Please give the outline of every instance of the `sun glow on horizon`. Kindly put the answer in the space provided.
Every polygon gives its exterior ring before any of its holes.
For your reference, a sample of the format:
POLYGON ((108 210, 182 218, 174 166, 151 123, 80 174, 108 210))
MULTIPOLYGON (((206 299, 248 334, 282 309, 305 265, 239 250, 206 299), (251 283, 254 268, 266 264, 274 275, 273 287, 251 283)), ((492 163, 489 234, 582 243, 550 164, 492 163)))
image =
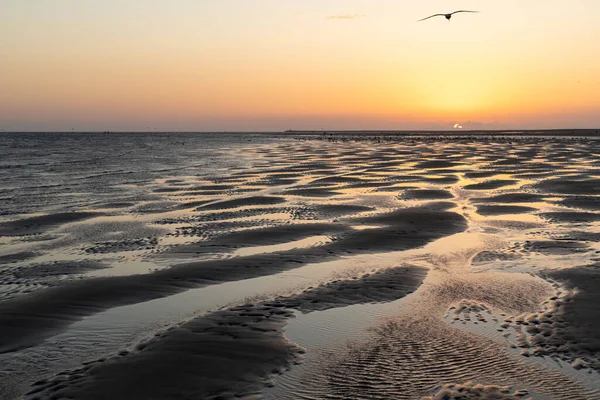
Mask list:
POLYGON ((600 53, 591 50, 600 31, 593 15, 600 13, 600 3, 590 0, 565 1, 551 0, 543 8, 513 0, 483 6, 474 0, 466 0, 465 7, 482 8, 482 13, 455 21, 433 20, 423 23, 413 22, 430 11, 448 8, 443 0, 434 0, 426 6, 386 0, 349 2, 341 0, 294 2, 267 0, 258 4, 236 0, 215 3, 181 0, 178 5, 158 0, 148 0, 144 7, 131 0, 98 3, 63 0, 61 6, 25 0, 5 0, 0 6, 0 47, 4 52, 0 70, 0 128, 8 130, 70 129, 95 130, 141 129, 152 123, 163 129, 196 130, 282 130, 290 128, 364 129, 447 128, 457 120, 473 122, 468 127, 594 127, 600 124, 600 53))

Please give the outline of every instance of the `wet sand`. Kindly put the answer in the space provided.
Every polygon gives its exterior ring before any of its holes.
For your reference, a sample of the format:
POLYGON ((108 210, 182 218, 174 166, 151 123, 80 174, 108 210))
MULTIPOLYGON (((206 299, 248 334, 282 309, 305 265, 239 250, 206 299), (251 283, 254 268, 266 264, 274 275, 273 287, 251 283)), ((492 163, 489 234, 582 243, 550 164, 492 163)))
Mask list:
POLYGON ((124 143, 112 143, 102 136, 92 138, 128 160, 117 167, 99 164, 92 170, 72 168, 75 151, 61 153, 55 181, 32 183, 28 173, 40 167, 15 153, 13 163, 25 170, 0 169, 12 186, 3 189, 8 200, 0 217, 0 364, 0 398, 265 398, 587 399, 600 398, 600 368, 596 300, 600 278, 600 212, 600 161, 596 139, 567 137, 433 137, 304 134, 205 137, 190 135, 153 137, 144 152, 135 152, 140 137, 123 137, 124 143), (345 323, 342 332, 335 327, 341 317, 345 323))
POLYGON ((271 301, 234 307, 195 319, 172 329, 145 343, 138 345, 134 354, 121 353, 118 357, 93 363, 81 370, 73 371, 49 382, 38 382, 29 394, 34 397, 38 394, 70 398, 122 398, 126 397, 145 398, 236 398, 260 394, 260 389, 270 384, 269 378, 290 368, 305 351, 287 340, 283 334, 283 328, 295 309, 305 313, 362 303, 391 301, 402 297, 411 292, 419 285, 428 270, 418 267, 400 267, 388 269, 350 282, 335 282, 286 298, 276 298, 271 301), (147 385, 149 379, 153 384, 147 385))

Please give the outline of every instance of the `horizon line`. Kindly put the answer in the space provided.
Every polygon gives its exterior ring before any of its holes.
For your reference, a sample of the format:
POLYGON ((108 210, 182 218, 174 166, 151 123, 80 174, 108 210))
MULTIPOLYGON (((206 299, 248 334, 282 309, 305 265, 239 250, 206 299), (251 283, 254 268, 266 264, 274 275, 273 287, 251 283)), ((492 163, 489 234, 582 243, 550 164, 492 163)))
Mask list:
POLYGON ((8 131, 2 130, 0 134, 35 133, 78 133, 101 134, 138 133, 183 133, 216 134, 222 133, 235 134, 298 134, 321 133, 336 133, 340 134, 347 133, 361 134, 377 133, 381 134, 386 133, 392 134, 423 133, 450 133, 454 134, 467 133, 489 132, 494 133, 523 133, 546 132, 562 132, 566 131, 577 132, 591 132, 600 133, 600 127, 595 128, 530 128, 522 129, 518 128, 496 129, 388 129, 358 129, 354 130, 342 129, 298 129, 276 130, 12 130, 8 131))

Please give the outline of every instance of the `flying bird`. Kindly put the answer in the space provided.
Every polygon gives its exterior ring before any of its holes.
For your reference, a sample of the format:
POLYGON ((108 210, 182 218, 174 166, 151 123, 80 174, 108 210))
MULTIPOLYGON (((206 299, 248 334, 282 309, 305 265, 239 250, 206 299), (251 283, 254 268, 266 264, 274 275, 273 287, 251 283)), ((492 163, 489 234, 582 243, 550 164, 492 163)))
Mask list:
POLYGON ((453 14, 464 12, 472 13, 476 13, 480 11, 463 10, 459 10, 454 12, 446 14, 435 14, 417 21, 418 22, 422 21, 438 16, 443 16, 448 20, 450 20, 453 14))

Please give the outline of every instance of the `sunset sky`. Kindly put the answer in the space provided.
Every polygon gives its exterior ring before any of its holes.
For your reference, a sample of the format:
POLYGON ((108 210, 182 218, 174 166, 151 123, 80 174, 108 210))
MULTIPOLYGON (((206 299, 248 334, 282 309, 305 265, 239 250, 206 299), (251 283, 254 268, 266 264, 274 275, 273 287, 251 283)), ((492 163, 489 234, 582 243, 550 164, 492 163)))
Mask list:
POLYGON ((67 130, 162 130, 177 131, 322 129, 449 129, 460 123, 465 129, 548 128, 600 128, 600 0, 495 1, 291 0, 1 0, 0 5, 0 128, 6 131, 67 130), (459 9, 480 10, 478 14, 457 14, 448 22, 442 17, 416 23, 427 15, 459 9))

